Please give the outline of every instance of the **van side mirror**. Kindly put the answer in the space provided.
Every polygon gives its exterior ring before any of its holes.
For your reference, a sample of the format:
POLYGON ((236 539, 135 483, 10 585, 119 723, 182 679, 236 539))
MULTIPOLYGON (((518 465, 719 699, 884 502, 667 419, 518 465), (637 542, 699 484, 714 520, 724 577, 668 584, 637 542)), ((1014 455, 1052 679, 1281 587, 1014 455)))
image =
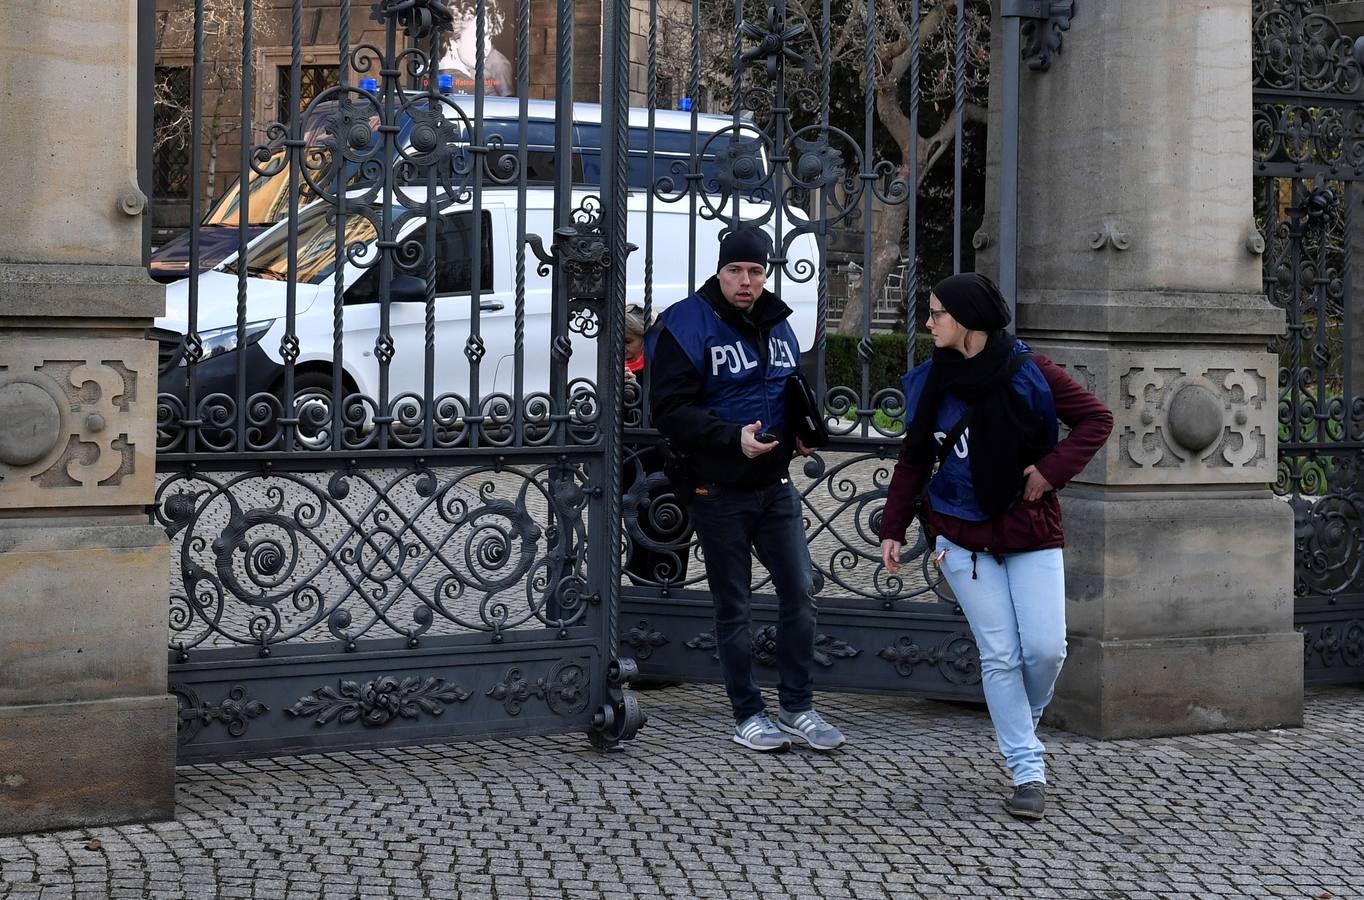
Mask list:
POLYGON ((391 302, 424 302, 426 298, 426 283, 424 279, 411 275, 403 274, 395 277, 390 281, 389 290, 391 302))

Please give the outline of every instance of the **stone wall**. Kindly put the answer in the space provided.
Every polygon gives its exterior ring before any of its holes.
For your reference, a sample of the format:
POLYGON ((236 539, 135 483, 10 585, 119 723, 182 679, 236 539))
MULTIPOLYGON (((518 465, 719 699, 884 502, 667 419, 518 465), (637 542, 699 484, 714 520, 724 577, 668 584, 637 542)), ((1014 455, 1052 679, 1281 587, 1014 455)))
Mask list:
POLYGON ((153 500, 156 351, 142 331, 162 310, 165 295, 140 266, 142 196, 136 174, 136 3, 51 0, 42 4, 0 1, 0 84, 26 102, 12 105, 0 143, 8 175, 0 184, 0 449, 0 773, 0 833, 169 817, 173 813, 176 703, 167 693, 165 626, 168 564, 164 531, 148 524, 146 508, 153 500))

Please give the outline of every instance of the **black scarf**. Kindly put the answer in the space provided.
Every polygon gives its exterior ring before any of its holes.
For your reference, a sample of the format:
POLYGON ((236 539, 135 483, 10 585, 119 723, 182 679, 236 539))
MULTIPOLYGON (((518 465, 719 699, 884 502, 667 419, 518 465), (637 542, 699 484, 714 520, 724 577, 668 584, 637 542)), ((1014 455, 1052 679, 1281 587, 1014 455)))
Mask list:
POLYGON ((978 505, 991 519, 1006 511, 1023 489, 1023 470, 1048 452, 1048 430, 1043 420, 1009 384, 1021 361, 1013 352, 1015 337, 1002 328, 991 332, 983 349, 970 359, 953 349, 936 348, 926 384, 905 436, 911 460, 922 463, 931 462, 939 450, 934 435, 938 413, 945 394, 949 391, 968 406, 969 453, 972 481, 978 505))

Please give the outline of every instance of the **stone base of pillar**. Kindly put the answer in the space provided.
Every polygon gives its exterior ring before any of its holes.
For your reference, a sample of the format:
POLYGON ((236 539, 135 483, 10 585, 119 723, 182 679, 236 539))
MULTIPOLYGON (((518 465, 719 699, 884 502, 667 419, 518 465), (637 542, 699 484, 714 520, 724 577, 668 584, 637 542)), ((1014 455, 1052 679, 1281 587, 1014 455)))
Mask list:
POLYGON ((1303 638, 1293 630, 1292 565, 1292 510, 1262 490, 1133 493, 1075 486, 1065 500, 1068 657, 1046 722, 1064 729, 1107 739, 1298 725, 1302 722, 1303 638))
POLYGON ((6 834, 169 819, 174 815, 175 730, 166 726, 176 720, 177 704, 174 697, 168 696, 123 698, 83 703, 61 703, 36 706, 0 707, 0 834, 6 834))
POLYGON ((170 818, 173 814, 177 702, 168 692, 166 672, 166 537, 164 529, 111 514, 103 524, 59 524, 60 520, 29 519, 0 529, 0 595, 4 607, 0 646, 0 834, 170 818))
POLYGON ((1093 737, 1111 739, 1298 726, 1303 720, 1303 639, 1297 632, 1151 640, 1111 641, 1072 637, 1068 643, 1068 655, 1054 701, 1045 714, 1044 724, 1093 737))

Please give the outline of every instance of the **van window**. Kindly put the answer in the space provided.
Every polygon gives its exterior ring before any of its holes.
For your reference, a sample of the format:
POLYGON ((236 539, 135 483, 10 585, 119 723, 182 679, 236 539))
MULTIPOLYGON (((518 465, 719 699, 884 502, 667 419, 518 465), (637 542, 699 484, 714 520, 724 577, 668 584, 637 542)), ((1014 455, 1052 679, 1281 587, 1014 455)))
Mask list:
MULTIPOLYGON (((674 192, 686 189, 684 173, 690 169, 692 146, 692 132, 669 129, 655 129, 655 154, 653 167, 648 166, 648 129, 631 128, 629 134, 629 166, 628 185, 631 190, 649 190, 665 177, 672 179, 674 192)), ((701 154, 702 190, 713 191, 718 189, 719 168, 715 163, 715 155, 728 146, 733 138, 733 131, 713 136, 709 133, 697 133, 696 150, 701 154)), ((601 185, 601 127, 597 125, 580 125, 579 140, 583 162, 583 183, 592 186, 601 185)), ((758 190, 763 186, 767 176, 765 159, 760 155, 758 168, 752 177, 744 179, 739 185, 741 189, 758 190)), ((756 138, 742 132, 739 139, 742 147, 753 148, 759 146, 756 138)))
MULTIPOLYGON (((474 232, 473 213, 465 211, 446 215, 437 220, 436 245, 436 296, 472 293, 472 263, 474 232)), ((345 304, 371 303, 380 301, 379 280, 379 266, 375 265, 366 271, 346 292, 345 304)), ((490 213, 485 210, 482 215, 481 291, 493 291, 493 256, 492 223, 490 213)), ((424 245, 427 224, 423 223, 402 239, 401 244, 415 241, 424 245)), ((404 270, 404 274, 423 274, 404 270)))
MULTIPOLYGON (((525 133, 527 154, 525 179, 528 184, 553 184, 557 176, 557 156, 553 122, 541 119, 528 119, 525 133)), ((488 166, 490 172, 515 171, 515 161, 519 152, 521 129, 519 119, 486 119, 481 130, 485 141, 497 136, 501 141, 501 147, 489 153, 488 166), (504 167, 502 160, 510 160, 504 167)), ((582 160, 576 152, 573 157, 571 177, 574 183, 581 183, 583 175, 582 160)), ((457 166, 462 169, 469 164, 462 158, 469 152, 462 148, 455 152, 459 155, 457 166)), ((472 137, 465 133, 462 124, 456 141, 465 143, 472 137)), ((473 180, 471 174, 460 182, 466 186, 471 185, 473 180)), ((519 178, 512 178, 504 183, 515 185, 519 178)), ((491 183, 485 172, 484 185, 491 183)))

